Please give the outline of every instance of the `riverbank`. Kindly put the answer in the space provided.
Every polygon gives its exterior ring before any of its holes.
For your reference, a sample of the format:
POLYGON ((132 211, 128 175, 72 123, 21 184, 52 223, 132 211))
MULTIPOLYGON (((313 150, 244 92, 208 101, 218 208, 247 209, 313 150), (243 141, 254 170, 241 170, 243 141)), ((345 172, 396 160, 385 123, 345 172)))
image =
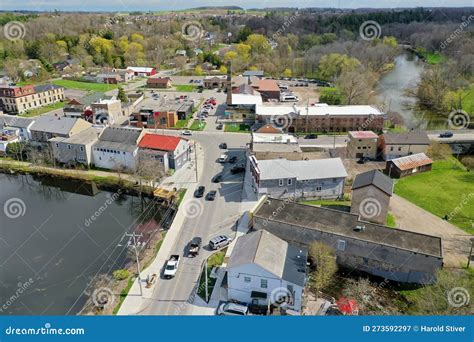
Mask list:
POLYGON ((146 184, 142 181, 142 185, 140 187, 140 179, 132 175, 128 174, 119 173, 96 170, 86 170, 64 169, 35 165, 31 163, 18 161, 6 158, 0 158, 0 172, 8 174, 30 174, 40 176, 49 176, 64 179, 69 179, 80 180, 88 182, 94 182, 100 190, 110 191, 114 192, 120 189, 124 193, 135 196, 140 195, 149 197, 153 197, 154 188, 146 184))

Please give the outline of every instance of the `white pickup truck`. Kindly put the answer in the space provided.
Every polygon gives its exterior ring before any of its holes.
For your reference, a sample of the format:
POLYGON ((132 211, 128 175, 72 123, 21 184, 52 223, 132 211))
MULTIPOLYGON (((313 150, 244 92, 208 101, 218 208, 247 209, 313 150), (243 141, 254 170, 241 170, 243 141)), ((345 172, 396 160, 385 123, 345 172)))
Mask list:
POLYGON ((169 260, 167 261, 164 272, 164 278, 169 279, 173 278, 176 274, 179 264, 179 259, 180 259, 179 255, 171 255, 169 260))

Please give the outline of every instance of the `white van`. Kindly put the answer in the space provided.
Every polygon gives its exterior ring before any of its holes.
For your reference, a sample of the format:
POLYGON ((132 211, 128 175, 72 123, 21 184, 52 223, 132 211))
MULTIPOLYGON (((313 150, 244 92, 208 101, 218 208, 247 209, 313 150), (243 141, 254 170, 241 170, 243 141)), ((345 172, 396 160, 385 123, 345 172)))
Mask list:
POLYGON ((281 98, 281 102, 295 102, 299 101, 299 98, 297 96, 293 95, 282 95, 281 98))
POLYGON ((280 90, 289 90, 289 86, 287 85, 281 84, 277 85, 279 86, 280 90))
POLYGON ((219 160, 218 158, 219 163, 225 163, 227 162, 229 157, 228 156, 227 154, 222 154, 221 156, 220 154, 219 160))

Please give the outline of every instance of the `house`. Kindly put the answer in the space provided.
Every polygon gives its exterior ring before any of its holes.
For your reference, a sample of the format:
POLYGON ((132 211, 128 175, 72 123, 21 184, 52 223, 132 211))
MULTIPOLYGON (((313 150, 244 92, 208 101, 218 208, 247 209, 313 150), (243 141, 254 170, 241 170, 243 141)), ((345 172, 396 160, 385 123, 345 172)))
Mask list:
POLYGON ((443 266, 442 242, 440 237, 384 226, 360 220, 358 215, 338 210, 298 203, 288 200, 282 200, 263 197, 252 211, 253 215, 252 222, 254 230, 266 230, 291 244, 306 246, 310 245, 313 241, 320 241, 334 248, 338 265, 349 270, 355 270, 399 282, 426 284, 434 283, 436 279, 436 272, 443 266))
POLYGON ((387 161, 386 166, 385 172, 389 177, 394 178, 400 178, 422 172, 430 171, 432 169, 432 165, 433 161, 423 153, 418 153, 407 156, 399 158, 394 159, 387 161))
POLYGON ((156 74, 156 69, 152 67, 137 67, 131 66, 133 67, 127 67, 127 70, 131 70, 134 74, 136 76, 143 77, 148 76, 152 76, 156 74))
POLYGON ((290 124, 287 128, 288 132, 341 132, 354 131, 362 129, 367 130, 380 131, 383 129, 385 114, 381 112, 376 108, 368 105, 359 105, 337 106, 322 104, 318 104, 313 106, 279 105, 261 105, 256 106, 255 110, 256 120, 261 123, 268 123, 286 116, 290 124))
POLYGON ((351 213, 360 215, 361 219, 385 225, 388 212, 390 200, 393 193, 393 181, 381 172, 377 170, 371 170, 357 175, 353 181, 352 190, 351 213))
POLYGON ((121 101, 115 98, 109 99, 100 99, 97 101, 92 102, 90 107, 92 112, 92 117, 86 116, 89 121, 98 124, 107 124, 111 125, 116 124, 122 124, 126 118, 123 113, 122 108, 121 101))
POLYGON ((242 303, 269 306, 285 298, 285 308, 301 314, 303 292, 307 281, 306 266, 308 254, 306 249, 292 245, 265 230, 261 230, 241 236, 237 239, 227 264, 228 299, 242 303))
POLYGON ((205 76, 203 82, 203 84, 204 88, 209 89, 219 88, 220 89, 225 89, 227 85, 227 75, 215 75, 213 76, 205 76))
POLYGON ((249 147, 252 155, 254 155, 257 160, 262 160, 277 159, 281 158, 289 160, 299 160, 303 159, 303 153, 298 143, 298 140, 295 136, 283 133, 277 128, 264 126, 252 133, 251 143, 249 147), (266 132, 277 132, 275 133, 264 133, 266 132))
POLYGON ((138 142, 140 141, 143 134, 143 130, 138 128, 120 127, 111 126, 105 128, 100 135, 97 142, 92 146, 92 160, 95 166, 101 168, 113 170, 123 170, 132 172, 136 169, 136 165, 138 148, 138 142))
POLYGON ((101 73, 97 74, 96 78, 96 82, 99 83, 113 84, 117 84, 122 82, 122 79, 120 75, 116 73, 111 72, 109 73, 101 73))
POLYGON ((371 131, 349 131, 348 134, 349 139, 347 145, 347 158, 368 158, 373 160, 377 158, 378 136, 377 134, 371 131))
POLYGON ((340 158, 336 158, 312 160, 288 160, 284 159, 258 160, 253 156, 249 156, 249 161, 252 185, 259 197, 266 195, 276 198, 290 198, 294 199, 301 198, 330 199, 340 198, 343 194, 344 188, 344 180, 348 175, 340 158))
POLYGON ((147 79, 147 87, 150 88, 159 88, 164 89, 169 88, 172 86, 171 79, 168 77, 151 77, 147 79))
POLYGON ((64 88, 56 85, 42 85, 38 86, 27 85, 23 86, 0 86, 0 106, 5 111, 11 113, 16 113, 21 114, 33 109, 43 107, 52 104, 60 102, 64 100, 64 88))
POLYGON ((84 118, 88 121, 92 122, 93 117, 93 113, 91 105, 96 102, 100 101, 102 99, 107 99, 112 98, 105 96, 105 94, 101 92, 95 92, 79 98, 72 98, 63 108, 64 116, 68 117, 77 118, 84 118))
POLYGON ((265 71, 259 70, 245 70, 242 75, 245 77, 254 77, 263 78, 264 72, 265 71))
POLYGON ((168 164, 170 168, 177 170, 183 167, 190 158, 188 140, 179 137, 147 133, 142 138, 139 143, 140 150, 146 150, 150 156, 154 150, 162 156, 162 153, 166 153, 168 160, 168 164))
POLYGON ((283 131, 279 128, 275 127, 275 126, 270 124, 266 124, 256 130, 255 129, 255 133, 269 134, 281 134, 282 132, 283 131))
POLYGON ((413 154, 422 153, 426 154, 430 143, 430 141, 426 132, 420 131, 412 131, 408 132, 396 133, 389 132, 382 134, 379 138, 379 149, 383 156, 384 160, 389 160, 413 154))
POLYGON ((0 129, 7 129, 11 128, 17 130, 18 136, 21 141, 26 141, 31 140, 31 127, 35 120, 31 118, 25 118, 17 116, 9 115, 0 115, 0 129))
POLYGON ((38 143, 47 143, 51 139, 56 137, 69 138, 91 127, 92 125, 83 119, 77 118, 72 118, 61 116, 51 116, 38 116, 30 128, 31 134, 31 140, 38 143))
POLYGON ((112 72, 116 73, 120 78, 120 82, 124 83, 133 80, 135 77, 135 75, 133 71, 128 69, 113 69, 112 72))
POLYGON ((269 101, 273 100, 278 101, 280 100, 280 89, 276 80, 266 79, 260 79, 256 84, 252 84, 252 85, 256 91, 258 91, 261 95, 263 100, 265 101, 269 101))
POLYGON ((176 50, 175 56, 180 57, 186 57, 187 55, 186 50, 178 49, 180 50, 176 50))
POLYGON ((188 118, 192 115, 194 108, 194 102, 185 100, 173 100, 171 101, 166 101, 158 107, 152 109, 150 108, 143 108, 137 113, 133 113, 130 123, 132 126, 150 128, 174 128, 178 120, 184 120, 188 118))
POLYGON ((17 128, 0 128, 0 156, 6 156, 7 146, 12 143, 18 142, 20 141, 19 134, 19 129, 17 128))
POLYGON ((83 164, 87 166, 92 165, 92 147, 98 140, 101 130, 100 128, 90 127, 68 138, 60 137, 53 138, 49 140, 53 153, 53 155, 57 162, 73 166, 79 164, 83 164))

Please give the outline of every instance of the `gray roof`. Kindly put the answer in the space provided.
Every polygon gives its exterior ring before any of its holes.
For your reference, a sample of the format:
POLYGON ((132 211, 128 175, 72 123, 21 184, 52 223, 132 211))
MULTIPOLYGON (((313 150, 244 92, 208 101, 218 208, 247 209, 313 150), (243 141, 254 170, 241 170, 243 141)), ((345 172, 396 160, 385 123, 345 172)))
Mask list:
POLYGON ((34 119, 30 118, 25 118, 13 115, 0 115, 0 128, 6 126, 11 127, 22 128, 26 128, 34 122, 34 119))
MULTIPOLYGON (((441 238, 400 229, 388 227, 359 220, 359 215, 337 210, 303 204, 291 202, 271 198, 262 202, 260 207, 254 212, 254 217, 258 217, 268 221, 267 225, 271 225, 273 221, 286 223, 291 225, 347 237, 360 240, 393 247, 442 258, 441 238), (353 230, 358 226, 363 226, 364 230, 353 230), (282 206, 286 210, 279 210, 282 206)), ((297 236, 295 233, 295 242, 304 244, 308 244, 312 241, 297 241, 297 236)))
POLYGON ((45 116, 41 116, 36 119, 34 123, 31 127, 31 131, 35 131, 52 133, 57 134, 63 134, 61 135, 69 134, 71 130, 77 122, 79 120, 83 120, 83 119, 58 116, 47 115, 45 116))
POLYGON ((46 84, 44 85, 39 85, 34 87, 36 93, 43 92, 51 90, 63 88, 64 90, 64 87, 56 85, 50 84, 46 84))
POLYGON ((247 234, 238 238, 236 242, 228 263, 228 268, 251 264, 256 264, 278 277, 286 280, 297 285, 304 286, 305 280, 305 269, 307 257, 307 252, 288 244, 288 243, 274 235, 264 230, 259 231, 247 234))
POLYGON ((423 131, 413 131, 409 132, 405 132, 399 133, 388 132, 383 134, 384 143, 390 145, 395 144, 399 145, 400 144, 423 145, 429 145, 430 141, 428 135, 423 131))
POLYGON ((140 136, 143 130, 139 128, 119 127, 112 126, 105 128, 99 138, 99 141, 93 147, 99 148, 129 152, 133 152, 137 147, 137 141, 140 136))
POLYGON ((261 70, 246 70, 245 72, 244 70, 243 76, 263 76, 264 72, 261 70))
POLYGON ((267 180, 287 178, 295 178, 299 180, 321 179, 338 178, 343 178, 347 177, 347 173, 340 158, 332 158, 328 159, 304 160, 291 161, 284 159, 280 159, 262 160, 257 162, 261 180, 267 180))
POLYGON ((372 185, 376 187, 387 194, 387 195, 392 196, 393 192, 393 180, 381 172, 377 170, 371 170, 373 171, 368 171, 357 175, 354 180, 352 187, 353 190, 367 186, 372 185))
POLYGON ((51 142, 60 142, 69 144, 84 145, 85 145, 96 142, 101 131, 101 129, 95 127, 91 127, 78 133, 68 138, 57 137, 49 140, 51 142))

